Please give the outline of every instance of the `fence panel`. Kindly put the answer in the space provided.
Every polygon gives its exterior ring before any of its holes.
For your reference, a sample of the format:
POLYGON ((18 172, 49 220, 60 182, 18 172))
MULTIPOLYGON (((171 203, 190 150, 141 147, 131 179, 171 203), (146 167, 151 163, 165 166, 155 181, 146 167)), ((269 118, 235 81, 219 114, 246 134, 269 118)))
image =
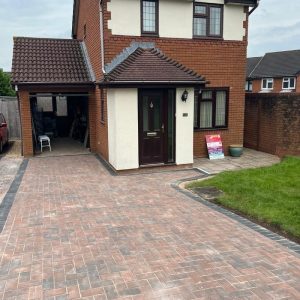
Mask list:
POLYGON ((10 138, 16 139, 20 139, 21 137, 19 110, 18 106, 18 102, 16 97, 10 97, 0 96, 0 112, 2 112, 8 124, 10 138))

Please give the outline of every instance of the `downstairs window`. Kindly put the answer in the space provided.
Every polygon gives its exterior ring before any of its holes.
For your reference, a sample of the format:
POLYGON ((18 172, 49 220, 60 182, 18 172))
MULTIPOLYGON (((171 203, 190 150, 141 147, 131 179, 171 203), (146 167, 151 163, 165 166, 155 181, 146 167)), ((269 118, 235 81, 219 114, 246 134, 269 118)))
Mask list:
POLYGON ((228 124, 228 101, 229 93, 228 89, 206 89, 204 90, 195 92, 195 102, 194 125, 194 129, 212 129, 227 128, 228 124))

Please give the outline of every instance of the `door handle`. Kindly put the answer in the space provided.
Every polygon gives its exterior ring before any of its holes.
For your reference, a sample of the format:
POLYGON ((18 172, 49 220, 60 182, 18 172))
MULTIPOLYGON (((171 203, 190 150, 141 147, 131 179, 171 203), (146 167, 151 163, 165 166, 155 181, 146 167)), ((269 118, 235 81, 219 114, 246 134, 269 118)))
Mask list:
POLYGON ((161 130, 162 128, 162 133, 164 133, 164 124, 162 124, 161 130))

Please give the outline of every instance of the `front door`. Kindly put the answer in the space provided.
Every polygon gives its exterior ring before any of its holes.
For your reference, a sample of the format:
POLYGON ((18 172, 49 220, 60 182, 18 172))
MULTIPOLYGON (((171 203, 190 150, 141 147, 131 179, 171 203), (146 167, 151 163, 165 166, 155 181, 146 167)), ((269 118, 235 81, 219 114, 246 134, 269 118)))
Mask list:
POLYGON ((141 95, 139 103, 140 109, 140 164, 148 164, 163 163, 163 152, 164 148, 163 146, 164 136, 163 103, 163 96, 161 92, 151 91, 141 91, 141 95))
POLYGON ((155 164, 172 162, 172 159, 168 153, 174 150, 174 119, 175 115, 174 108, 174 101, 173 90, 140 90, 139 97, 139 147, 140 165, 155 164), (173 109, 170 110, 170 105, 173 109))

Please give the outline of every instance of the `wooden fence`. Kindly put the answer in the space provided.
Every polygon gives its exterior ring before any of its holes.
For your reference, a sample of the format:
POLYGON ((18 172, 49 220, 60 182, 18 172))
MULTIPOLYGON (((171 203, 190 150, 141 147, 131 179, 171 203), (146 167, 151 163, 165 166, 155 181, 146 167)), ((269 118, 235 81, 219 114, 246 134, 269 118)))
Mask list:
POLYGON ((0 96, 0 111, 4 116, 8 124, 9 132, 9 137, 12 139, 19 139, 21 138, 20 127, 20 120, 19 113, 18 102, 16 97, 12 97, 0 96))

